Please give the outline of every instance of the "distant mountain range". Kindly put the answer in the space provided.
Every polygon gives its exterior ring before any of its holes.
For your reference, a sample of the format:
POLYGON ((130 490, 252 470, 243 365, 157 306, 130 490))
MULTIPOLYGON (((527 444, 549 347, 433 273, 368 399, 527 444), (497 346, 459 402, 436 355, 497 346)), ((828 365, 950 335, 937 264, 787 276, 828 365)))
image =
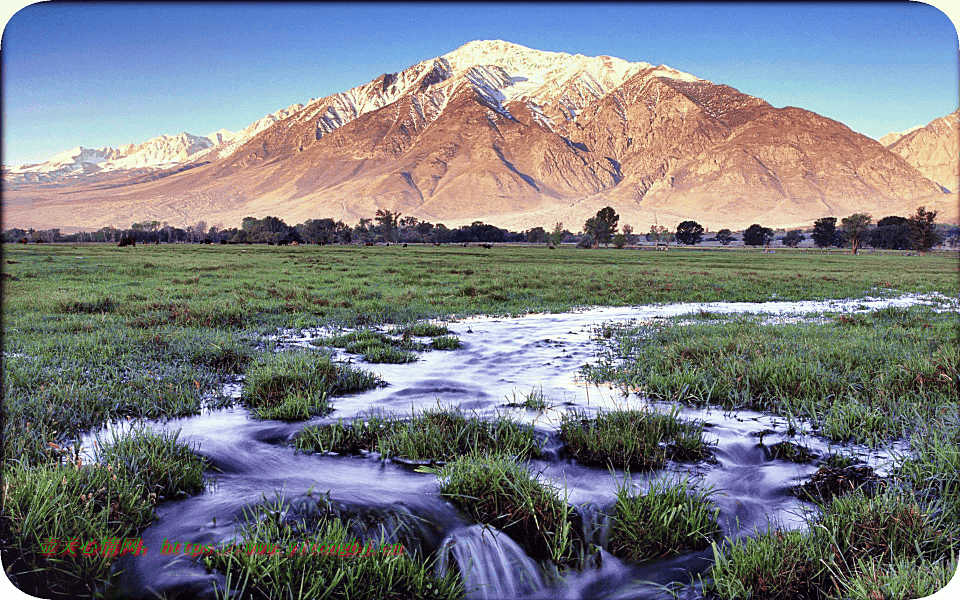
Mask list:
POLYGON ((4 227, 62 228, 118 226, 149 219, 184 226, 199 221, 237 227, 244 216, 277 216, 292 224, 326 216, 352 223, 384 209, 451 226, 481 221, 516 230, 560 222, 573 231, 607 204, 638 231, 691 218, 710 228, 741 229, 755 222, 777 228, 810 225, 816 218, 870 212, 876 217, 912 214, 920 204, 941 211, 941 220, 957 221, 960 184, 960 132, 957 112, 903 134, 890 134, 878 142, 826 117, 795 107, 776 109, 761 99, 662 65, 534 50, 503 41, 476 41, 443 55, 338 94, 281 109, 236 133, 222 131, 203 137, 183 133, 116 148, 76 148, 39 165, 4 168, 4 227))

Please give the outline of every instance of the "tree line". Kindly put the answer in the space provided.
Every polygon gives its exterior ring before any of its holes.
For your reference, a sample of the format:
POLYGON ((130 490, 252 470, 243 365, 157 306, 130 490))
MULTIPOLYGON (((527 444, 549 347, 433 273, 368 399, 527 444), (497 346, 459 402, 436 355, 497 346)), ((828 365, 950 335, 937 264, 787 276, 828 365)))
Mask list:
MULTIPOLYGON (((182 229, 156 220, 136 223, 125 229, 104 227, 96 231, 62 235, 59 229, 40 230, 12 228, 3 232, 3 242, 118 242, 123 239, 144 243, 288 244, 293 243, 336 244, 367 243, 545 243, 552 246, 570 242, 586 248, 612 244, 618 248, 636 244, 640 237, 630 225, 619 226, 620 217, 612 207, 606 206, 585 222, 582 231, 576 234, 566 229, 558 221, 550 232, 541 227, 515 232, 478 221, 452 229, 441 223, 436 224, 399 213, 380 209, 372 219, 363 218, 353 226, 332 218, 311 219, 293 226, 274 216, 244 218, 239 228, 208 227, 203 220, 182 229)), ((810 235, 816 247, 849 247, 854 254, 864 246, 887 249, 925 251, 945 241, 953 247, 960 245, 960 228, 954 226, 945 232, 936 225, 937 211, 927 211, 922 205, 912 217, 888 216, 877 221, 874 227, 870 214, 858 213, 841 219, 838 227, 837 217, 823 217, 815 222, 810 235)), ((705 228, 694 220, 684 220, 673 231, 655 223, 644 236, 646 241, 661 244, 696 245, 708 240, 728 245, 737 238, 730 229, 721 229, 707 240, 705 228)), ((775 239, 774 229, 755 223, 741 233, 743 244, 750 246, 769 246, 775 239)), ((779 240, 785 246, 797 247, 807 237, 801 229, 786 232, 779 240)))
MULTIPOLYGON (((911 249, 923 253, 945 241, 952 247, 960 247, 960 227, 950 227, 945 234, 936 224, 937 211, 929 211, 922 205, 912 217, 890 216, 882 218, 873 226, 873 217, 867 213, 857 213, 841 219, 839 228, 836 217, 827 217, 816 220, 810 237, 816 247, 849 247, 854 255, 865 245, 882 249, 906 250, 911 249)), ((587 237, 578 244, 583 247, 596 247, 601 243, 608 245, 612 242, 618 248, 631 243, 632 227, 624 226, 623 233, 617 233, 619 217, 611 207, 605 207, 585 222, 584 227, 587 237)), ((647 241, 695 245, 704 240, 705 228, 694 220, 686 220, 678 224, 675 231, 671 232, 662 226, 654 225, 646 235, 647 241)), ((768 246, 774 241, 775 233, 773 229, 759 224, 753 224, 741 233, 744 246, 768 246)), ((786 232, 779 240, 784 246, 796 247, 807 238, 801 229, 786 232)), ((736 238, 730 229, 720 229, 711 240, 728 246, 736 238)))

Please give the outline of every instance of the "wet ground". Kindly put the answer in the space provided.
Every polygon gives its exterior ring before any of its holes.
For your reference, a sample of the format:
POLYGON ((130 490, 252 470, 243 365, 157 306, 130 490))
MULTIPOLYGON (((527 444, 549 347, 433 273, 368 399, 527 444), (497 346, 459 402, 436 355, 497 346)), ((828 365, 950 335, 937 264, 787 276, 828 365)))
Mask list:
MULTIPOLYGON (((467 580, 471 597, 668 598, 664 585, 681 584, 683 597, 699 595, 690 575, 703 572, 712 560, 712 551, 692 552, 667 560, 631 565, 604 553, 600 565, 571 575, 559 583, 543 581, 522 550, 504 536, 485 535, 468 517, 438 495, 437 476, 377 456, 351 457, 297 453, 288 443, 305 425, 359 417, 375 409, 403 415, 426 408, 453 405, 484 418, 503 413, 534 425, 539 432, 554 432, 564 411, 641 407, 644 400, 606 386, 589 385, 577 377, 580 367, 597 358, 596 327, 604 322, 649 321, 702 311, 758 313, 777 319, 817 318, 818 313, 866 311, 887 306, 935 302, 955 310, 957 302, 941 297, 907 296, 895 299, 816 302, 680 304, 654 307, 602 308, 559 314, 539 314, 516 318, 472 318, 448 324, 464 345, 460 350, 424 352, 416 363, 401 365, 368 365, 353 357, 355 363, 381 375, 388 386, 335 400, 333 414, 306 422, 256 421, 242 408, 209 411, 199 416, 150 424, 159 429, 180 431, 180 439, 193 445, 213 463, 206 492, 159 506, 159 518, 142 534, 149 553, 127 558, 120 584, 121 595, 144 598, 153 592, 202 596, 210 594, 217 574, 207 574, 194 558, 159 553, 164 542, 219 544, 234 538, 245 509, 280 494, 288 500, 325 492, 346 511, 363 511, 417 522, 426 551, 449 545, 459 564, 478 564, 467 580), (507 406, 540 389, 550 408, 540 412, 507 406)), ((854 453, 882 474, 906 448, 891 447, 876 451, 847 444, 839 446, 812 435, 787 436, 785 419, 746 411, 729 413, 714 409, 684 409, 679 417, 704 421, 706 439, 714 445, 715 462, 669 463, 665 469, 632 476, 633 485, 642 491, 653 479, 692 473, 713 489, 724 537, 749 535, 772 524, 781 527, 802 527, 813 505, 798 500, 790 489, 808 479, 819 467, 772 458, 770 446, 785 439, 808 447, 816 454, 854 453), (759 444, 759 431, 771 430, 759 444)), ((611 506, 623 474, 582 466, 548 453, 543 460, 532 461, 531 466, 577 506, 601 539, 605 522, 601 509, 611 506)), ((308 346, 322 331, 281 332, 276 338, 281 344, 308 346)), ((239 396, 241 381, 226 385, 226 392, 239 396)))

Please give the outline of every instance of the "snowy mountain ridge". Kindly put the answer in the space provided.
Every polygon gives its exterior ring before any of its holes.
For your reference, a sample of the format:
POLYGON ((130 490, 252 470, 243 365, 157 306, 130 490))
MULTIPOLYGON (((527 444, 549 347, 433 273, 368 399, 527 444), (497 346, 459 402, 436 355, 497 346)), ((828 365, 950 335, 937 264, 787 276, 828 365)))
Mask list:
POLYGON ((185 133, 174 136, 162 135, 143 143, 93 149, 81 146, 64 152, 40 164, 5 168, 8 177, 30 174, 47 181, 93 173, 137 169, 165 168, 185 163, 215 160, 229 156, 247 142, 279 121, 295 115, 300 119, 316 119, 316 140, 363 115, 388 105, 412 93, 417 120, 422 123, 431 121, 442 112, 450 96, 462 86, 470 86, 496 113, 513 118, 505 104, 516 101, 524 102, 544 126, 551 128, 558 118, 572 120, 584 105, 605 95, 639 72, 647 70, 653 75, 686 81, 703 81, 696 77, 667 67, 606 56, 589 57, 582 55, 537 50, 501 40, 471 41, 446 55, 420 62, 398 73, 386 74, 375 80, 340 93, 281 109, 254 122, 237 133, 222 129, 203 137, 185 133))

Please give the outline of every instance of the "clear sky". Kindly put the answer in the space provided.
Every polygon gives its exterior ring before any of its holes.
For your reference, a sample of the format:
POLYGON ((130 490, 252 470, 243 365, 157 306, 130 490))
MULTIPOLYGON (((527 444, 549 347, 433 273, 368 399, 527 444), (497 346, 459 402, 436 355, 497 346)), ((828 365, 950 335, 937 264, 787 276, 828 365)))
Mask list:
POLYGON ((844 4, 776 3, 682 4, 605 3, 385 4, 243 3, 82 3, 34 3, 11 16, 2 37, 3 165, 40 162, 75 146, 100 147, 142 142, 161 134, 208 134, 225 127, 234 132, 273 111, 358 86, 386 72, 396 72, 477 39, 500 39, 542 50, 609 56, 669 66, 764 99, 776 107, 798 106, 840 121, 857 131, 875 137, 925 124, 958 108, 958 36, 952 21, 937 8, 916 2, 844 4))

